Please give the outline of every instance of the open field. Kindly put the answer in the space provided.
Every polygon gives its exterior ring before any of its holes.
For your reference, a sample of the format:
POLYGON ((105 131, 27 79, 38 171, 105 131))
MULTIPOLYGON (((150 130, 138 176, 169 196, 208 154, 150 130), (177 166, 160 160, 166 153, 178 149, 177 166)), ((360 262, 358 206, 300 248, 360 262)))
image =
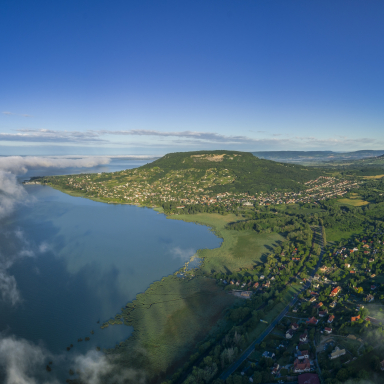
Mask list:
POLYGON ((361 178, 365 179, 369 179, 367 180, 372 179, 379 179, 383 177, 384 177, 384 174, 380 175, 372 176, 364 176, 361 178))
POLYGON ((223 311, 234 304, 238 300, 217 286, 215 280, 203 277, 198 277, 183 280, 175 276, 168 276, 160 281, 153 283, 146 292, 139 294, 133 302, 128 304, 122 313, 125 324, 134 326, 134 332, 131 337, 109 352, 114 354, 118 353, 123 363, 139 367, 151 375, 158 375, 164 373, 177 363, 183 360, 193 349, 197 341, 204 338, 223 316, 223 311))
MULTIPOLYGON (((331 228, 330 229, 326 229, 326 234, 327 242, 338 242, 342 240, 343 239, 347 239, 351 237, 356 234, 359 234, 359 232, 355 230, 351 231, 342 231, 337 229, 331 228)), ((364 231, 363 227, 361 230, 364 231)))
POLYGON ((202 224, 211 227, 215 234, 223 240, 222 247, 210 250, 208 249, 198 250, 198 256, 204 259, 200 270, 208 272, 214 271, 219 272, 235 271, 241 268, 248 268, 255 264, 265 260, 266 254, 270 253, 275 245, 285 239, 280 235, 275 233, 267 234, 258 234, 253 231, 238 231, 225 229, 225 225, 232 222, 242 219, 232 214, 225 215, 202 213, 201 214, 172 216, 169 218, 202 224))
POLYGON ((350 205, 356 207, 363 206, 368 204, 370 203, 358 197, 353 197, 351 198, 346 198, 338 199, 337 202, 342 205, 350 205))

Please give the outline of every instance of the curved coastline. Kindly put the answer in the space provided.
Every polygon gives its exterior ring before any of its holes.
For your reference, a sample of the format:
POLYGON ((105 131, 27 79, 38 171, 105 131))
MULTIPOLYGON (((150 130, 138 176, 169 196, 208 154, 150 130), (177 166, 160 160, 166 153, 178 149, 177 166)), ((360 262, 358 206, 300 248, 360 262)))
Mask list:
MULTIPOLYGON (((251 267, 258 263, 268 251, 268 246, 272 246, 281 239, 277 233, 258 237, 253 233, 233 231, 225 228, 227 224, 240 219, 234 214, 199 213, 190 215, 180 214, 166 215, 167 219, 191 222, 209 227, 215 236, 222 240, 220 246, 212 249, 199 249, 196 253, 202 261, 198 267, 187 271, 186 265, 159 280, 155 281, 143 292, 136 295, 135 299, 125 305, 120 312, 104 323, 102 327, 118 324, 123 324, 134 327, 130 337, 120 343, 114 348, 103 350, 107 354, 111 354, 125 366, 129 366, 146 373, 147 377, 162 379, 169 373, 174 371, 187 361, 199 342, 225 328, 226 324, 224 313, 240 300, 220 287, 212 274, 238 270, 251 267)), ((69 195, 104 203, 139 206, 135 204, 104 200, 86 196, 85 193, 69 191, 55 186, 51 187, 69 195)), ((141 206, 152 209, 160 213, 164 213, 162 208, 151 206, 141 206)))

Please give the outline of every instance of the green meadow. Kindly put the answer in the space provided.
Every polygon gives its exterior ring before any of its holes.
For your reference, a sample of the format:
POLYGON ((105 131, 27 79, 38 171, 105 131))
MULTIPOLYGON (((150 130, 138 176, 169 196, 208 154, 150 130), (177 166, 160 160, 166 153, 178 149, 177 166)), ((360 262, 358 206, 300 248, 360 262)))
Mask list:
POLYGON ((224 215, 216 214, 201 213, 192 215, 174 215, 169 218, 202 224, 210 227, 217 236, 223 239, 222 247, 210 250, 206 249, 198 250, 198 256, 204 259, 200 271, 211 273, 212 271, 219 272, 235 271, 241 268, 248 268, 262 261, 266 261, 266 255, 272 251, 273 247, 278 245, 285 238, 278 233, 263 234, 259 234, 254 231, 241 231, 229 230, 225 228, 226 224, 241 220, 241 218, 233 214, 224 215))
POLYGON ((116 354, 123 364, 138 367, 152 376, 161 376, 185 360, 198 341, 204 339, 211 330, 223 316, 225 310, 233 305, 239 299, 218 287, 214 279, 203 277, 189 277, 184 279, 174 276, 168 276, 159 281, 154 283, 143 293, 138 295, 134 301, 128 304, 122 311, 121 318, 125 324, 133 326, 134 330, 133 335, 114 349, 106 352, 116 354))

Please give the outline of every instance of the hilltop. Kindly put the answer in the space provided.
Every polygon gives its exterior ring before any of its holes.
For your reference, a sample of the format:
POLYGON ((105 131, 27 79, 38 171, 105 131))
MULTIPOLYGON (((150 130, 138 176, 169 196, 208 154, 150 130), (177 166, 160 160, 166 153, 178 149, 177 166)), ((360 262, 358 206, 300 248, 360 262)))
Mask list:
POLYGON ((181 152, 168 154, 152 163, 145 165, 138 169, 155 170, 159 171, 149 179, 154 182, 164 175, 178 171, 189 179, 200 180, 208 185, 214 194, 229 191, 253 194, 259 192, 267 192, 277 190, 299 191, 303 188, 303 184, 325 173, 321 170, 305 167, 299 165, 285 164, 256 157, 251 153, 234 151, 198 151, 194 152, 181 152), (207 172, 212 175, 206 176, 207 172))

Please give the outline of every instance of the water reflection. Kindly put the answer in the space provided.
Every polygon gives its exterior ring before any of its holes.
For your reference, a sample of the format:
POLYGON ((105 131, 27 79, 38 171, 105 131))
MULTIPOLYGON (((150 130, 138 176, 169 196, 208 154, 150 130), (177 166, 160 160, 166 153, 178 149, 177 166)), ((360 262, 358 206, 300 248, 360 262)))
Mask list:
POLYGON ((98 321, 103 322, 115 314, 138 293, 144 291, 150 283, 177 270, 200 248, 213 248, 220 245, 220 241, 204 226, 170 220, 152 210, 133 206, 113 205, 94 202, 83 198, 72 197, 47 187, 32 185, 26 188, 29 194, 35 198, 35 203, 20 207, 12 218, 8 219, 2 226, 3 237, 8 235, 8 242, 1 241, 1 254, 18 255, 24 250, 24 257, 18 256, 7 271, 16 281, 21 300, 16 306, 5 300, 0 301, 0 329, 35 342, 41 340, 53 352, 62 352, 72 343, 75 350, 83 352, 91 348, 110 347, 129 336, 132 328, 124 326, 115 326, 100 330, 98 321), (78 338, 83 338, 83 342, 77 342, 78 338))

